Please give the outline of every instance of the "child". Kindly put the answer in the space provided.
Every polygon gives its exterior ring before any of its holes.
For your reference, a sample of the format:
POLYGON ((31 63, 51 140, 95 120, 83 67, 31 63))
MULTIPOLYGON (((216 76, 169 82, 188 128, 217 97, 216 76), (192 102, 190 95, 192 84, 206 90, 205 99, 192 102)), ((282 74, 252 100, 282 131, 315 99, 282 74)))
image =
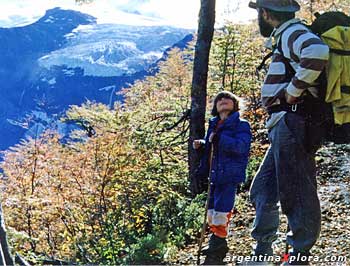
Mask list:
POLYGON ((215 98, 212 111, 213 118, 209 119, 209 126, 205 140, 196 140, 192 143, 195 150, 204 147, 204 153, 199 167, 195 175, 194 181, 196 193, 200 193, 204 190, 200 188, 200 184, 205 184, 209 175, 210 187, 209 206, 207 216, 209 226, 212 233, 209 242, 209 246, 205 249, 203 249, 202 254, 206 255, 204 264, 222 264, 228 250, 226 239, 228 231, 228 225, 234 205, 236 190, 239 183, 245 181, 245 173, 249 154, 251 139, 251 135, 250 126, 248 122, 239 118, 239 102, 236 96, 230 92, 222 91, 215 98), (211 157, 211 149, 213 146, 213 151, 211 157), (211 167, 211 173, 208 172, 211 167))

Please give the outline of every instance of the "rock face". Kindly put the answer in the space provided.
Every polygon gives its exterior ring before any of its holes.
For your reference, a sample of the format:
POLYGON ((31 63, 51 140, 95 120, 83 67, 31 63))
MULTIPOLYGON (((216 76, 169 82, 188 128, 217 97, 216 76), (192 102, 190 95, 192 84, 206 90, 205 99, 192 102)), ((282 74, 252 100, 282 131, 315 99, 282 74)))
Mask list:
POLYGON ((116 98, 115 92, 136 80, 150 74, 149 68, 162 58, 166 49, 177 44, 183 48, 186 44, 185 40, 190 39, 190 31, 163 26, 144 27, 108 24, 96 24, 96 19, 92 16, 75 11, 54 8, 46 12, 45 16, 29 26, 10 28, 0 28, 0 95, 2 102, 0 109, 0 149, 4 149, 17 143, 21 137, 26 135, 35 136, 44 128, 55 127, 64 132, 66 127, 58 123, 56 118, 71 104, 80 104, 88 99, 112 105, 116 98))

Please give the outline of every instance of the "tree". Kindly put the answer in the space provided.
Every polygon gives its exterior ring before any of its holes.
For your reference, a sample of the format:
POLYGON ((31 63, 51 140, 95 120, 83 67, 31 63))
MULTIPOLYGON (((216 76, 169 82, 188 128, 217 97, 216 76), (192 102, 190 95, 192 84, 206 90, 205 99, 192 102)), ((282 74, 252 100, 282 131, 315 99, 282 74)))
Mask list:
POLYGON ((187 145, 189 123, 187 119, 181 119, 190 107, 190 88, 192 72, 192 58, 188 57, 188 53, 174 49, 168 53, 167 60, 159 63, 159 73, 134 83, 130 88, 123 90, 124 99, 123 103, 116 103, 113 109, 105 105, 88 102, 80 106, 72 106, 67 112, 64 121, 77 121, 84 126, 79 130, 75 130, 63 139, 55 131, 48 131, 34 139, 27 139, 3 153, 4 161, 0 163, 3 173, 0 183, 4 210, 9 230, 9 239, 13 249, 35 264, 49 260, 63 260, 68 263, 101 264, 159 264, 165 255, 175 254, 176 249, 194 239, 200 227, 202 209, 201 198, 189 200, 187 173, 187 145))
POLYGON ((199 163, 200 154, 192 148, 192 144, 193 140, 203 138, 205 133, 205 115, 206 107, 207 85, 208 73, 209 55, 214 32, 215 16, 215 0, 201 0, 197 38, 195 49, 195 54, 194 61, 192 82, 191 97, 190 129, 190 133, 188 145, 189 163, 189 176, 192 185, 194 172, 199 163))
POLYGON ((2 207, 0 203, 0 265, 13 265, 13 259, 10 253, 9 248, 7 241, 7 237, 6 232, 4 220, 2 207))
POLYGON ((306 20, 310 24, 315 18, 314 14, 317 12, 321 13, 327 11, 342 11, 347 14, 349 14, 350 10, 349 1, 347 0, 332 0, 328 1, 316 0, 302 0, 300 4, 301 4, 301 10, 299 16, 306 20))

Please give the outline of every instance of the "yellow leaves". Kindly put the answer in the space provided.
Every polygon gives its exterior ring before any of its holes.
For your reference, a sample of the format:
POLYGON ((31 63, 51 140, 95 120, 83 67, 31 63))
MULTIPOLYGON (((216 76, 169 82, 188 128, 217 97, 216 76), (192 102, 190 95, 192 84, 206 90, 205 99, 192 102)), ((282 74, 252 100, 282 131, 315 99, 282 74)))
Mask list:
POLYGON ((349 15, 350 11, 349 0, 339 0, 325 1, 303 0, 301 4, 301 9, 299 13, 298 11, 298 16, 305 20, 308 24, 312 22, 315 18, 314 13, 318 12, 322 14, 323 12, 332 11, 342 11, 349 15))
MULTIPOLYGON (((160 225, 153 221, 153 216, 156 211, 158 222, 166 218, 176 220, 176 200, 185 196, 171 192, 174 189, 186 192, 185 181, 187 179, 186 164, 187 151, 186 146, 188 121, 186 119, 169 130, 189 107, 191 77, 190 64, 184 62, 183 55, 179 50, 174 50, 170 55, 169 60, 160 65, 160 74, 139 82, 124 92, 126 102, 116 104, 113 110, 102 104, 88 102, 80 106, 71 106, 63 120, 73 122, 81 126, 81 130, 74 131, 69 142, 61 143, 59 135, 49 132, 39 138, 25 141, 6 153, 3 164, 4 176, 1 180, 2 186, 6 188, 3 194, 7 224, 19 231, 32 235, 30 239, 16 240, 19 248, 25 246, 32 251, 57 257, 73 258, 89 262, 85 257, 111 261, 118 259, 112 254, 121 247, 128 247, 130 241, 148 235, 154 226, 167 227, 166 223, 160 225), (92 126, 96 134, 87 138, 86 127, 92 126)), ((150 249, 151 255, 160 253, 160 248, 150 249)))
POLYGON ((135 216, 134 215, 135 221, 135 229, 139 232, 141 231, 144 225, 144 217, 145 217, 143 213, 141 212, 139 213, 135 216))
POLYGON ((108 243, 108 241, 104 238, 103 237, 99 239, 98 242, 101 246, 106 246, 108 243))

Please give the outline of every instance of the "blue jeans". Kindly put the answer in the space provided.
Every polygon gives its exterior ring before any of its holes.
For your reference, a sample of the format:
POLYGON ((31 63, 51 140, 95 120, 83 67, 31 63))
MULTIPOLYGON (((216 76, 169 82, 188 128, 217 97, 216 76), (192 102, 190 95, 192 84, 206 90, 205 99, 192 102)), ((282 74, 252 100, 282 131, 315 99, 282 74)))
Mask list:
POLYGON ((271 243, 277 239, 277 232, 279 225, 279 201, 283 212, 287 216, 290 230, 287 235, 287 241, 293 248, 293 252, 308 253, 319 237, 321 220, 320 206, 317 191, 315 160, 315 155, 306 152, 304 147, 305 137, 305 119, 297 114, 292 113, 288 113, 269 131, 269 139, 271 144, 259 169, 253 181, 250 191, 250 199, 255 207, 256 213, 252 231, 252 237, 258 242, 255 251, 255 255, 265 254, 272 255, 271 243))

